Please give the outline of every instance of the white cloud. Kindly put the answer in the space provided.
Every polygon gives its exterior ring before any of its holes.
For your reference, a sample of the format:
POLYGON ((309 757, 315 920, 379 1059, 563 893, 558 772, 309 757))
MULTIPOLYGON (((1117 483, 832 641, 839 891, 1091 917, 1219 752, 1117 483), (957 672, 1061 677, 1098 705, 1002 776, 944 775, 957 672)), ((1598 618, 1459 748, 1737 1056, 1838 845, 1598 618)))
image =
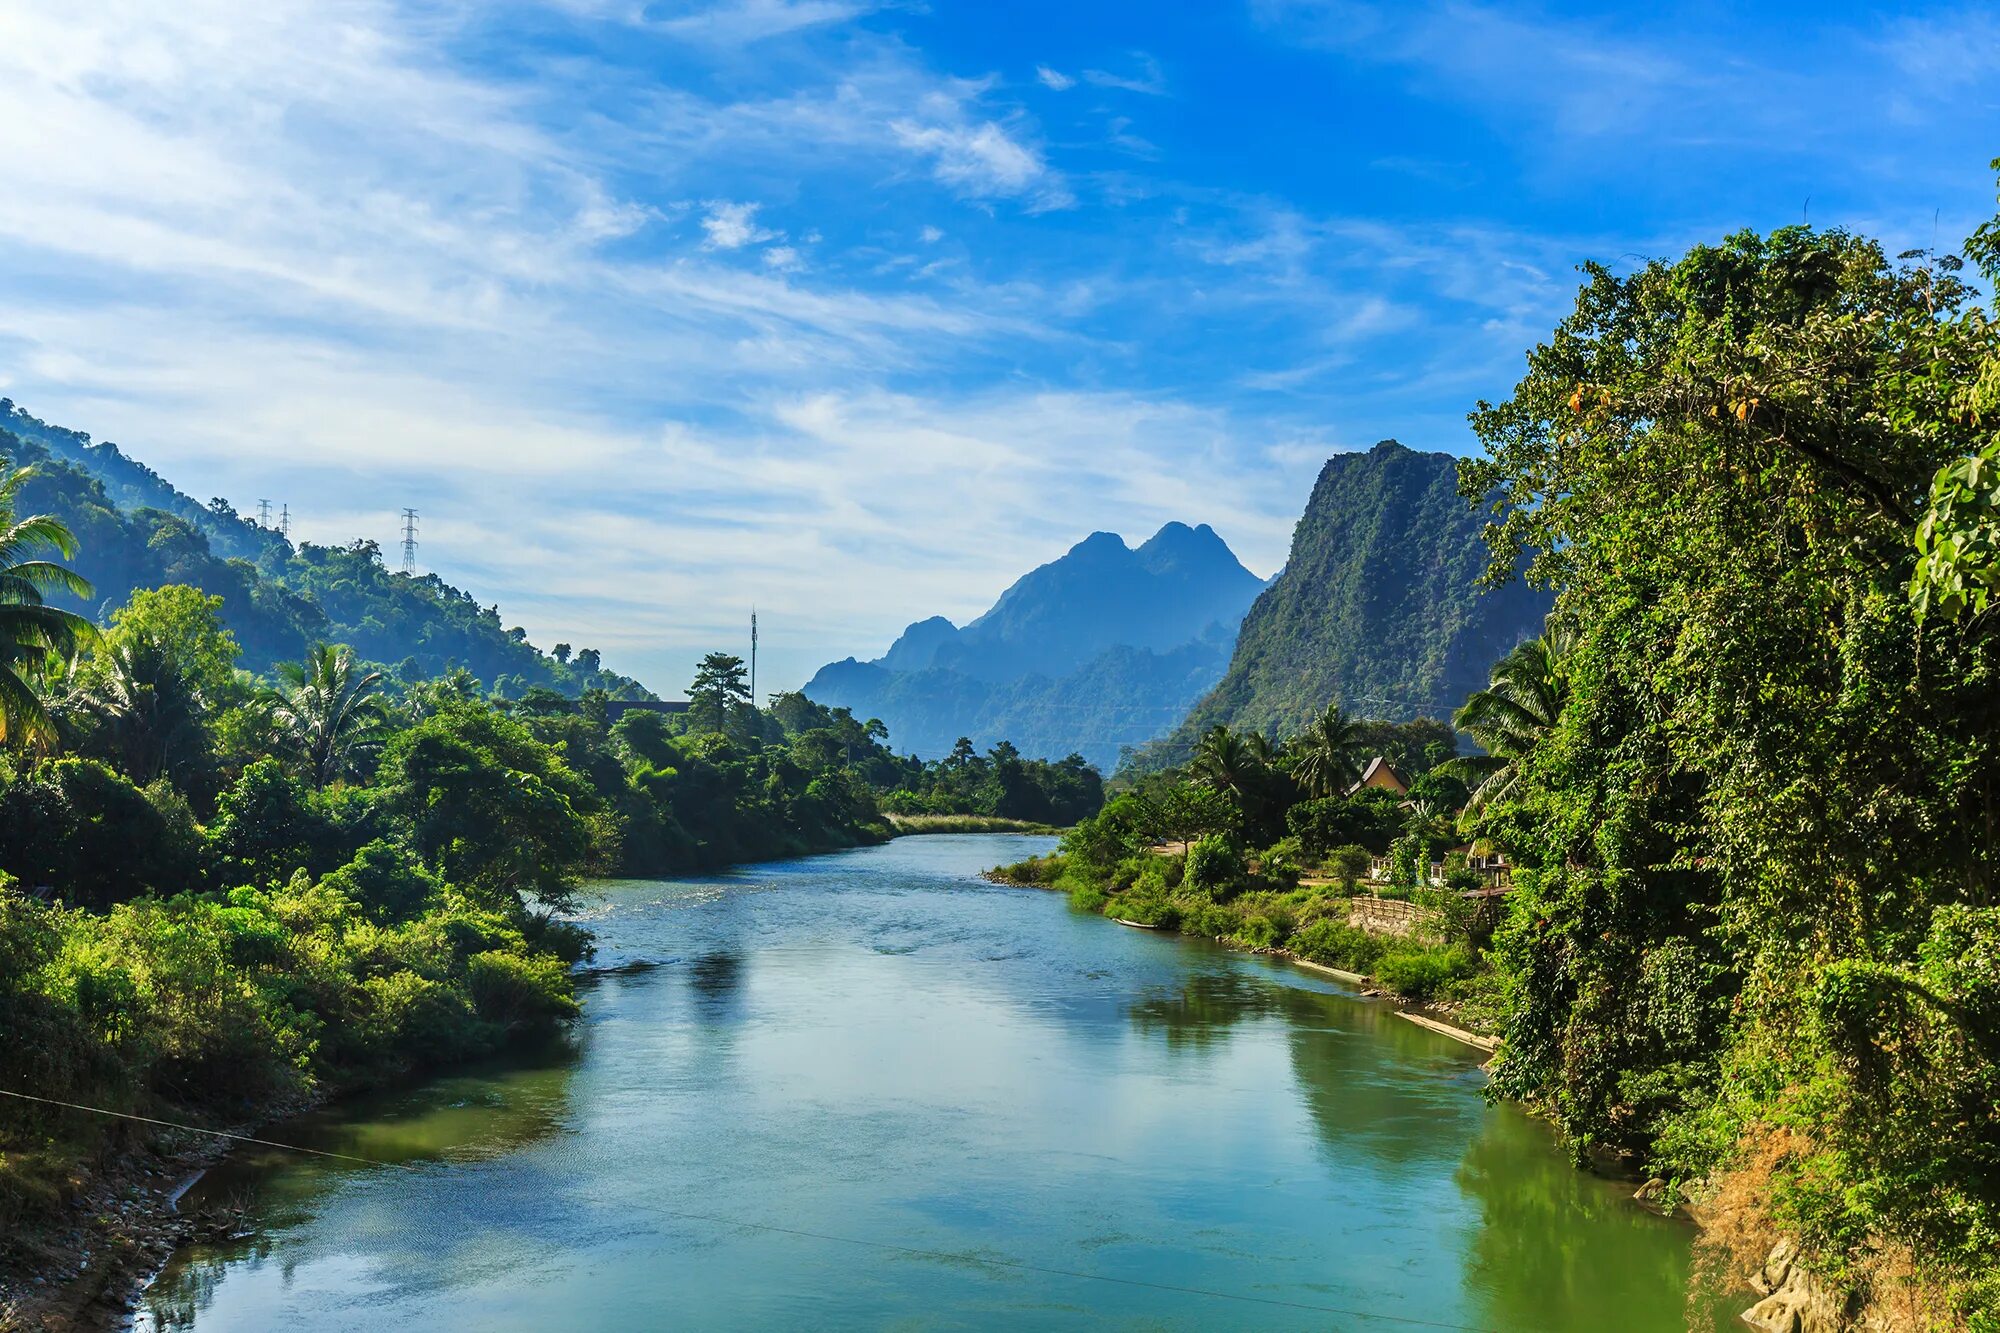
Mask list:
POLYGON ((935 244, 943 238, 944 234, 942 230, 933 225, 926 225, 921 230, 919 234, 921 241, 925 244, 935 244))
POLYGON ((773 246, 763 252, 763 261, 767 267, 780 272, 796 272, 804 268, 804 263, 797 249, 790 246, 773 246))
POLYGON ((1163 96, 1167 91, 1163 72, 1157 60, 1146 52, 1133 52, 1132 58, 1139 71, 1134 74, 1122 74, 1096 69, 1085 70, 1083 78, 1093 86, 1154 96, 1163 96))
POLYGON ((996 121, 928 123, 905 119, 892 122, 891 128, 900 144, 909 150, 930 157, 936 179, 971 198, 1024 197, 1043 209, 1070 207, 1075 201, 1058 174, 1052 171, 1038 151, 1018 140, 996 121))
POLYGON ((781 234, 759 227, 755 222, 755 215, 761 207, 758 203, 714 200, 704 203, 708 214, 700 221, 710 249, 733 250, 775 238, 781 234))
POLYGON ((663 18, 652 17, 652 6, 634 9, 633 19, 679 37, 719 44, 747 44, 807 29, 843 23, 873 10, 877 5, 836 0, 721 0, 717 3, 696 5, 691 11, 663 18))
POLYGON ((1076 79, 1045 64, 1036 66, 1036 77, 1045 87, 1058 92, 1069 90, 1075 86, 1076 79))

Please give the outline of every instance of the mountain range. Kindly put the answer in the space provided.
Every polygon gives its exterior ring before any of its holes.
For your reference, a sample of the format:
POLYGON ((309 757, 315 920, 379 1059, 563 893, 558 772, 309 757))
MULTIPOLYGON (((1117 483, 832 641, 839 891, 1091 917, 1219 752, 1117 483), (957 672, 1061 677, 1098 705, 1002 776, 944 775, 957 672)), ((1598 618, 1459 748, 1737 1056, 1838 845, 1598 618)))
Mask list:
POLYGON ((1060 758, 1075 751, 1108 773, 1124 750, 1161 736, 1223 674, 1242 614, 1263 586, 1210 527, 1172 522, 1135 549, 1114 533, 1094 532, 1057 560, 1036 568, 1010 586, 985 613, 961 626, 939 615, 911 624, 881 657, 865 663, 852 657, 824 666, 804 688, 809 698, 884 721, 895 749, 940 758, 964 735, 982 749, 1007 739, 1029 757, 1060 758))

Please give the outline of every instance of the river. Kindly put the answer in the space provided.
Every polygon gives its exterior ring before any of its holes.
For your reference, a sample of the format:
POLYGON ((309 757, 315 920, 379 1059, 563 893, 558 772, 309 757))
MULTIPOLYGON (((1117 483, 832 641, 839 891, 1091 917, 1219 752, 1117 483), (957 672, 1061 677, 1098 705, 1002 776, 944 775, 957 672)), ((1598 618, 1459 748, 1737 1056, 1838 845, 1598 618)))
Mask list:
POLYGON ((599 949, 574 1037, 558 1047, 339 1106, 268 1130, 272 1137, 366 1161, 252 1150, 209 1174, 193 1198, 242 1204, 252 1237, 183 1252, 141 1303, 140 1326, 176 1330, 528 1330, 692 1328, 1460 1328, 1641 1333, 1685 1328, 1690 1231, 1632 1205, 1630 1187, 1573 1170, 1539 1121, 1481 1100, 1478 1055, 1298 967, 1072 913, 1059 895, 984 884, 978 870, 1046 848, 1047 839, 935 835, 689 880, 601 884, 586 915, 599 949))

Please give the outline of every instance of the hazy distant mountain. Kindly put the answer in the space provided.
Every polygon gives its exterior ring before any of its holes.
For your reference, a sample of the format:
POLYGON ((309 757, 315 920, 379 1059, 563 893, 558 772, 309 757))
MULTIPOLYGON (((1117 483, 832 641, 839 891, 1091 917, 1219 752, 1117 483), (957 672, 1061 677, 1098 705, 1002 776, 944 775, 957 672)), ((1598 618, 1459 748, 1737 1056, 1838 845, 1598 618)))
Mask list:
POLYGON ((1244 617, 1228 672, 1174 732, 1139 758, 1149 767, 1185 759, 1201 732, 1219 722, 1280 737, 1295 734, 1330 701, 1339 700, 1351 712, 1382 719, 1447 718, 1470 692, 1486 685, 1490 666, 1519 642, 1540 633, 1551 599, 1517 582, 1491 591, 1476 586, 1489 557, 1481 532, 1488 515, 1467 504, 1456 489, 1456 458, 1383 441, 1367 452, 1337 455, 1326 463, 1297 527, 1286 566, 1244 617))
POLYGON ((851 658, 823 667, 804 689, 810 698, 885 721, 893 747, 929 758, 944 754, 962 734, 983 748, 1006 738, 1031 757, 1059 758, 1074 751, 1109 771, 1124 747, 1141 744, 1170 728, 1225 669, 1238 622, 1262 585, 1210 527, 1169 523, 1135 551, 1114 533, 1095 532, 1060 558, 1021 577, 984 614, 960 628, 941 616, 913 623, 880 659, 864 663, 851 658))

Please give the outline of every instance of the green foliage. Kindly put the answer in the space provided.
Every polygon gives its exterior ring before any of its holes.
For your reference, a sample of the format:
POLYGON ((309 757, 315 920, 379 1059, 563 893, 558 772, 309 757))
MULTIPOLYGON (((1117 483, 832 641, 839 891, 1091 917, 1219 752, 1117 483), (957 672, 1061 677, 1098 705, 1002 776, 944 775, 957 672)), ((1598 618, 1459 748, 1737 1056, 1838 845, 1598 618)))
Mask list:
POLYGON ((901 761, 906 767, 894 777, 895 787, 883 800, 884 808, 899 814, 949 814, 986 815, 1065 827, 1096 813, 1104 803, 1103 785, 1098 771, 1074 753, 1059 761, 1025 759, 1013 745, 1002 742, 982 756, 975 752, 969 739, 963 738, 943 759, 919 765, 914 759, 901 761))
POLYGON ((149 892, 174 892, 197 878, 201 861, 200 844, 177 812, 166 812, 128 779, 100 761, 59 758, 12 774, 0 768, 0 871, 31 890, 53 893, 68 902, 102 909, 149 892))
POLYGON ((1357 845, 1376 854, 1386 853, 1404 826, 1405 816, 1394 793, 1367 787, 1349 797, 1318 798, 1291 806, 1285 813, 1286 826, 1311 854, 1324 855, 1339 847, 1357 845))
POLYGON ((1191 844, 1188 849, 1184 865, 1184 882, 1188 887, 1205 892, 1219 900, 1234 891, 1245 872, 1244 858, 1236 845, 1220 835, 1211 834, 1191 844))
POLYGON ((1943 257, 1890 262, 1873 241, 1791 227, 1768 236, 1741 234, 1623 276, 1591 266, 1573 314, 1538 348, 1512 398, 1473 417, 1488 454, 1464 464, 1463 491, 1503 503, 1490 534, 1496 578, 1529 559, 1531 577, 1558 590, 1555 620, 1574 636, 1559 658, 1560 703, 1492 748, 1512 772, 1478 820, 1517 860, 1515 903, 1494 945, 1506 978, 1506 1041, 1495 1090, 1536 1100, 1578 1145, 1625 1153, 1806 1242, 1808 1261, 1851 1282, 1907 1264, 1916 1292, 1964 1312, 1997 1296, 1987 1278, 2000 1211, 2000 1114, 1984 1018, 1999 981, 1977 923, 1993 904, 1992 839, 2000 781, 2000 661, 1974 610, 1980 542, 1946 546, 1983 523, 1984 466, 1960 467, 1991 445, 1978 400, 2000 355, 2000 334, 1943 257), (1916 502, 1928 492, 1946 503, 1925 520, 1916 502))
POLYGON ((1933 611, 1943 615, 1984 614, 2000 588, 2000 438, 1970 455, 1941 465, 1931 484, 1928 507, 1917 527, 1914 539, 1919 558, 1909 586, 1917 622, 1921 623, 1933 611))
POLYGON ((1442 994, 1452 983, 1472 976, 1476 968, 1474 956, 1463 945, 1439 949, 1402 947, 1382 954, 1374 963, 1373 971, 1375 978, 1388 988, 1414 1000, 1427 1000, 1442 994))
POLYGON ((74 558, 78 545, 67 525, 51 515, 16 516, 21 493, 35 475, 31 468, 10 468, 6 437, 0 437, 0 746, 48 748, 56 739, 56 726, 35 686, 55 668, 69 663, 94 634, 89 624, 74 614, 46 603, 52 595, 89 596, 90 584, 60 561, 74 558))

